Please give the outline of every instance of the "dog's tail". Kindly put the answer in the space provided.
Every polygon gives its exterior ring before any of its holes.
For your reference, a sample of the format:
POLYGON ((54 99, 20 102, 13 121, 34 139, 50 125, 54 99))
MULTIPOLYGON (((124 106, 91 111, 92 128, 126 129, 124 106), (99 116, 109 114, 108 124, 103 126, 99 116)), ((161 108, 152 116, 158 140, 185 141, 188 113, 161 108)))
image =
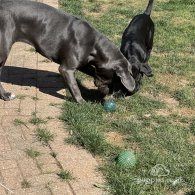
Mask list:
POLYGON ((149 0, 148 6, 147 7, 144 13, 147 15, 150 15, 153 7, 153 4, 154 0, 149 0))

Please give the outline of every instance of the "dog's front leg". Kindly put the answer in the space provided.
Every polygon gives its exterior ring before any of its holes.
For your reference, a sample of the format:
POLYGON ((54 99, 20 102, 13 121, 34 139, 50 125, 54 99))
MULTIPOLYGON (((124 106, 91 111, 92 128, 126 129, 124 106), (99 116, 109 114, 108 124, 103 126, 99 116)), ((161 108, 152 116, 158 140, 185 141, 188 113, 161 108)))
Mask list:
POLYGON ((75 70, 70 69, 72 70, 66 68, 64 65, 60 65, 59 70, 59 71, 63 77, 69 88, 71 94, 76 101, 76 102, 81 103, 85 102, 86 101, 82 98, 81 93, 76 80, 74 75, 75 71, 75 70))

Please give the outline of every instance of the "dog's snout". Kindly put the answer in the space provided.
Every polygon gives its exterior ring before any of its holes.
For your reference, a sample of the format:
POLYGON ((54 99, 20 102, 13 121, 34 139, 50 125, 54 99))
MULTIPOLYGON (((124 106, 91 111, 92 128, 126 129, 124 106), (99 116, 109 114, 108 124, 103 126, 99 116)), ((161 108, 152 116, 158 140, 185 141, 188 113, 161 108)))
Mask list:
POLYGON ((145 74, 147 77, 153 77, 154 76, 152 72, 147 72, 149 73, 145 74))

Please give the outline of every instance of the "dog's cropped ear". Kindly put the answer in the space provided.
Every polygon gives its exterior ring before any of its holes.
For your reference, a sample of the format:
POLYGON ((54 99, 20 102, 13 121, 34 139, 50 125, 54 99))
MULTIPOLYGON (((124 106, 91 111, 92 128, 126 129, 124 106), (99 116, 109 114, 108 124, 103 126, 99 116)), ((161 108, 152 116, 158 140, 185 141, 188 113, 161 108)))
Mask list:
POLYGON ((141 72, 147 76, 150 77, 154 76, 153 75, 152 70, 148 63, 144 63, 140 65, 140 72, 141 72))
POLYGON ((120 79, 122 83, 129 92, 130 92, 134 91, 135 87, 135 81, 131 74, 131 73, 128 69, 127 67, 126 70, 124 68, 117 66, 115 70, 117 76, 121 78, 120 79))

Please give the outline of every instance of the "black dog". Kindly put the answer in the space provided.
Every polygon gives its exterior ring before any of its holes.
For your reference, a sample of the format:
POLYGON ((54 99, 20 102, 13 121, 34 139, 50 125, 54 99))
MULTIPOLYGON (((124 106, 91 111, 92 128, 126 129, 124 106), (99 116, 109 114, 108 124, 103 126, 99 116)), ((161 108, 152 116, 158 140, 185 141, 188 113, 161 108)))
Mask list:
MULTIPOLYGON (((0 0, 0 74, 1 72, 13 43, 20 41, 27 43, 35 47, 37 52, 60 65, 59 70, 63 77, 67 83, 72 95, 77 102, 84 102, 79 89, 74 74, 77 69, 95 77, 95 83, 101 92, 106 95, 112 92, 111 87, 114 81, 114 74, 119 77, 121 82, 130 93, 135 89, 135 81, 132 75, 132 66, 115 45, 92 27, 88 23, 49 6, 44 4, 31 1, 17 0, 0 0)), ((5 91, 0 83, 0 97, 5 100, 10 100, 14 98, 14 95, 5 91)))
POLYGON ((136 85, 135 90, 133 92, 127 92, 125 88, 123 91, 126 91, 126 95, 127 94, 131 95, 132 94, 139 90, 141 82, 144 73, 147 77, 153 76, 152 71, 148 63, 148 62, 153 45, 154 29, 154 24, 150 17, 151 12, 153 5, 153 0, 149 0, 148 6, 143 14, 137 15, 134 17, 124 32, 123 36, 122 37, 122 41, 120 50, 132 65, 133 66, 132 70, 134 79, 135 79, 136 85))

